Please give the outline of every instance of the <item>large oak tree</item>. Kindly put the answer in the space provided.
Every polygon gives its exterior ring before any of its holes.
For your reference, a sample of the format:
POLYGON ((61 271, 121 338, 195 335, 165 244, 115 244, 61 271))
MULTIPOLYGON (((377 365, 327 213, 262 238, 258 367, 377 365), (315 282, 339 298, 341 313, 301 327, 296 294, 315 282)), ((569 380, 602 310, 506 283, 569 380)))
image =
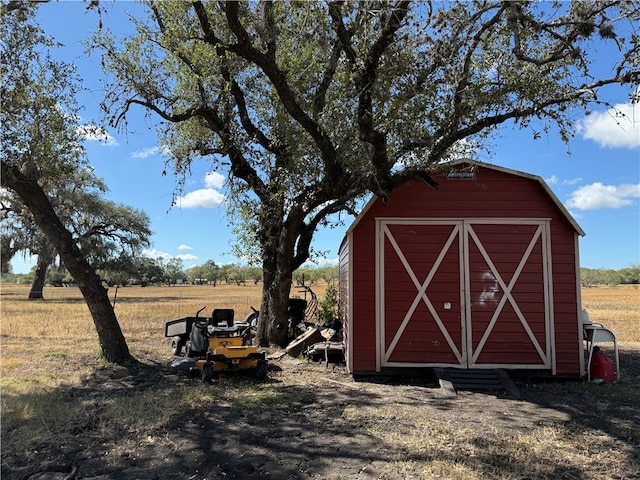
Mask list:
POLYGON ((415 2, 405 1, 231 2, 202 0, 186 2, 146 2, 148 16, 132 17, 138 33, 118 39, 105 28, 95 37, 95 44, 103 49, 105 69, 113 76, 103 105, 113 125, 122 125, 132 107, 140 106, 159 117, 160 140, 178 174, 188 174, 190 163, 204 158, 228 176, 231 208, 245 247, 253 245, 262 263, 264 283, 258 336, 261 344, 283 344, 286 340, 286 309, 293 271, 309 258, 315 230, 331 221, 332 214, 352 208, 355 200, 372 193, 384 197, 409 178, 419 178, 434 186, 426 172, 464 150, 480 147, 501 124, 510 121, 525 128, 533 117, 541 121, 542 128, 556 127, 565 140, 572 135, 575 114, 600 101, 598 89, 609 84, 638 85, 639 41, 634 29, 640 19, 638 1, 532 2, 482 0, 461 2, 415 2), (619 46, 620 54, 613 69, 604 77, 594 74, 590 48, 603 41, 619 46))

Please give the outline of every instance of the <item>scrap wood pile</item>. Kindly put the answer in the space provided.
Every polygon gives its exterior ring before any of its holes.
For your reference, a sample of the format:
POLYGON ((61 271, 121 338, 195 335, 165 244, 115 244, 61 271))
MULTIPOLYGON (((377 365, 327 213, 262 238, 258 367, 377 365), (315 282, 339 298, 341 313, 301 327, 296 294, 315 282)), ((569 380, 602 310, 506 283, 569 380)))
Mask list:
POLYGON ((291 356, 297 357, 302 354, 312 361, 323 361, 326 363, 340 363, 344 362, 344 345, 342 337, 342 329, 339 320, 335 319, 330 325, 310 327, 303 333, 290 342, 285 351, 291 356))

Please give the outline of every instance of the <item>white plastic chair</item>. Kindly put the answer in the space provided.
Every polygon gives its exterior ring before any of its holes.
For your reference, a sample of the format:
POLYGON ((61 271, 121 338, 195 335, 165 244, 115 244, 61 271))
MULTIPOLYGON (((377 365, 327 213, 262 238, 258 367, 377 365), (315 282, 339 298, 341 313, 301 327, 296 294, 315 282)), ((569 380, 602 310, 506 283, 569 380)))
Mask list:
POLYGON ((599 343, 613 343, 614 349, 614 357, 616 376, 616 380, 620 381, 620 373, 618 348, 615 335, 611 330, 597 323, 584 323, 583 326, 584 338, 586 342, 588 355, 587 372, 588 381, 591 382, 591 364, 594 347, 599 343))

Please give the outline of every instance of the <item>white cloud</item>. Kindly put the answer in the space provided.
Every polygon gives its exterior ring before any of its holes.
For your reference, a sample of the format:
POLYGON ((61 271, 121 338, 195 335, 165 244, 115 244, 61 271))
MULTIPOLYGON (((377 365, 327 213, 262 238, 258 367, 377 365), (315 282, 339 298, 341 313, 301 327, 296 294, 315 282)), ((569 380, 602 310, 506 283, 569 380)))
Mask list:
POLYGON ((640 184, 632 185, 633 184, 611 185, 604 185, 599 182, 582 187, 574 191, 567 202, 567 207, 583 210, 594 210, 608 208, 619 208, 633 204, 635 199, 640 198, 640 184))
POLYGON ((574 185, 582 181, 582 177, 578 177, 573 179, 562 181, 563 185, 574 185))
POLYGON ((160 148, 156 146, 153 147, 147 148, 132 153, 131 157, 136 158, 142 159, 159 154, 160 148))
POLYGON ((155 249, 146 249, 142 251, 142 255, 151 258, 156 259, 160 258, 164 260, 169 260, 173 258, 173 256, 166 252, 159 251, 155 249))
POLYGON ((178 250, 182 251, 183 250, 193 250, 193 247, 187 246, 189 245, 181 244, 178 248, 178 250))
POLYGON ((86 125, 82 125, 77 127, 77 133, 81 136, 87 141, 96 141, 102 143, 107 146, 117 146, 118 144, 114 137, 112 137, 104 128, 97 126, 88 124, 86 125))
POLYGON ((578 132, 582 134, 583 138, 593 140, 601 147, 618 148, 627 148, 631 149, 640 147, 640 110, 635 104, 628 103, 624 104, 617 104, 612 108, 606 111, 592 113, 584 118, 578 125, 578 132))
POLYGON ((554 173, 552 176, 544 180, 549 185, 559 185, 557 184, 566 185, 574 185, 578 183, 583 180, 580 177, 567 180, 563 180, 561 181, 554 173))
POLYGON ((208 172, 205 177, 204 181, 206 188, 220 189, 224 185, 225 177, 217 172, 208 172))
POLYGON ((205 176, 204 180, 205 188, 190 192, 176 199, 176 206, 183 208, 195 208, 199 207, 210 208, 215 208, 221 206, 225 200, 225 196, 218 190, 224 185, 225 177, 217 172, 208 172, 205 176))
MULTIPOLYGON (((160 259, 164 261, 168 261, 173 259, 177 259, 181 260, 185 262, 198 260, 198 257, 190 253, 181 254, 174 256, 166 252, 161 251, 154 249, 147 249, 142 251, 142 255, 149 258, 156 259, 160 259)), ((179 250, 192 249, 184 245, 179 246, 179 250)))
POLYGON ((337 266, 339 263, 339 258, 337 257, 331 258, 327 258, 325 257, 318 262, 318 265, 322 267, 323 266, 337 266))
POLYGON ((183 261, 194 261, 198 259, 198 257, 192 254, 179 254, 181 255, 177 255, 175 258, 179 259, 183 261))
POLYGON ((223 194, 211 188, 202 189, 196 190, 176 199, 176 206, 183 208, 195 208, 199 207, 210 208, 215 208, 221 206, 223 203, 225 198, 223 194))
POLYGON ((131 156, 132 158, 143 159, 153 156, 160 155, 166 156, 170 156, 170 150, 166 146, 162 145, 160 146, 155 146, 141 149, 132 153, 131 156))

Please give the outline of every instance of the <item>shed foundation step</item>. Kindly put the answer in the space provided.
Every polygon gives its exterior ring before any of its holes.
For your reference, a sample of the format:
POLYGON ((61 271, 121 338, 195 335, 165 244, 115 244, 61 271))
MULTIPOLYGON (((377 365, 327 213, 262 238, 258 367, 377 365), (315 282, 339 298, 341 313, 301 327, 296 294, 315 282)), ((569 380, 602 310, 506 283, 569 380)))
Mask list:
POLYGON ((507 373, 501 369, 467 369, 445 368, 436 368, 434 370, 438 378, 440 385, 447 397, 457 397, 457 390, 502 390, 507 392, 512 398, 516 399, 520 398, 520 392, 507 373))

